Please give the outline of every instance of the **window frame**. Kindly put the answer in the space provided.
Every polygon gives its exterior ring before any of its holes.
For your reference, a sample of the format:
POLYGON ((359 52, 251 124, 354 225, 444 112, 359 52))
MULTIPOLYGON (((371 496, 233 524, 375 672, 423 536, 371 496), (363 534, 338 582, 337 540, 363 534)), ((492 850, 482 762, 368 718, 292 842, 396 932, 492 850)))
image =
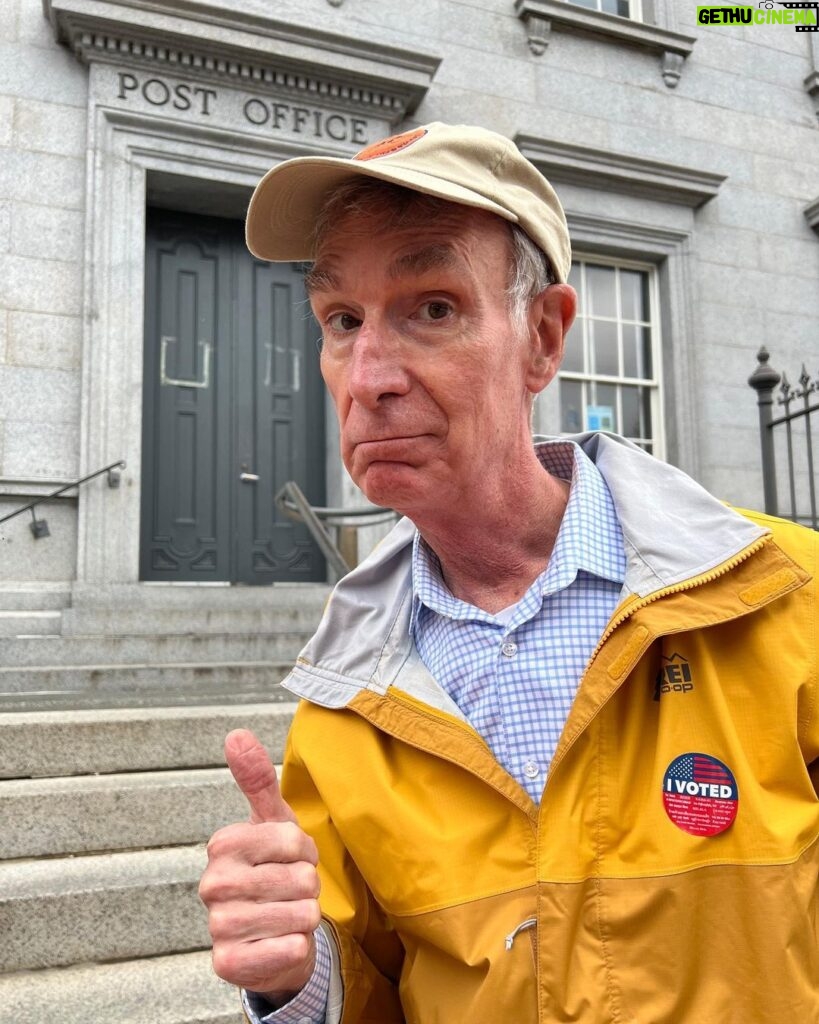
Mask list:
POLYGON ((544 54, 552 39, 553 30, 604 39, 616 44, 637 47, 660 57, 660 72, 667 87, 674 88, 680 79, 686 57, 692 52, 696 37, 676 31, 676 0, 641 0, 641 19, 619 16, 569 3, 564 0, 515 0, 514 8, 517 15, 524 23, 531 52, 537 56, 544 54))
MULTIPOLYGON (((632 270, 647 274, 649 313, 647 323, 650 333, 652 377, 633 377, 594 373, 588 371, 589 337, 588 324, 591 317, 588 311, 579 312, 569 337, 580 328, 584 367, 582 371, 559 369, 556 380, 560 397, 560 383, 566 379, 584 384, 592 383, 616 386, 636 386, 650 389, 651 437, 631 438, 637 443, 651 444, 651 453, 662 460, 666 459, 665 429, 663 351, 661 301, 658 269, 656 264, 649 261, 598 252, 589 252, 580 248, 573 256, 573 266, 581 264, 584 278, 586 265, 609 266, 619 270, 632 270)), ((616 432, 624 436, 620 402, 618 394, 616 432)), ((616 291, 618 314, 614 321, 618 326, 618 335, 624 321, 620 314, 620 290, 616 291)), ((581 292, 587 300, 589 290, 584 287, 581 292)), ((584 410, 583 432, 587 430, 584 410)))
MULTIPOLYGON (((642 22, 646 20, 643 9, 644 5, 644 0, 628 0, 630 12, 627 16, 618 15, 614 15, 620 17, 625 17, 630 20, 642 22)), ((580 0, 564 0, 562 1, 577 6, 586 7, 580 0)), ((600 13, 610 13, 603 10, 599 6, 595 9, 600 13)), ((602 4, 603 0, 595 0, 595 3, 602 4)))

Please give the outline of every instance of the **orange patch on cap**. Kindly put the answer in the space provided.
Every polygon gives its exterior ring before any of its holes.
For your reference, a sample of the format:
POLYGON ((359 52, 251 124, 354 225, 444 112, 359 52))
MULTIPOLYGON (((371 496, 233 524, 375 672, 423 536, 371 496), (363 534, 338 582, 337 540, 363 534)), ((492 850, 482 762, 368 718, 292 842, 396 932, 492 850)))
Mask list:
POLYGON ((427 134, 427 130, 422 128, 398 134, 376 142, 354 155, 353 159, 364 161, 392 154, 405 148, 427 134))

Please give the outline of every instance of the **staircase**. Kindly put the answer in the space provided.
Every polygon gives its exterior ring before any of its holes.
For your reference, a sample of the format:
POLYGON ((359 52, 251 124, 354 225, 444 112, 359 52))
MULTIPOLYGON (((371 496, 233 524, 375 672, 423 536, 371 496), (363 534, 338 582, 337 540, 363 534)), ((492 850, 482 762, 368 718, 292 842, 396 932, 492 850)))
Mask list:
POLYGON ((127 585, 75 585, 71 591, 25 589, 8 585, 0 590, 0 709, 17 710, 222 703, 249 703, 286 698, 276 685, 283 678, 318 621, 330 589, 324 585, 296 584, 257 588, 127 585))
POLYGON ((247 810, 223 763, 223 736, 234 727, 252 727, 279 761, 293 706, 281 703, 265 705, 0 713, 0 748, 3 752, 0 791, 0 935, 0 1020, 24 1024, 50 1018, 69 1024, 237 1024, 242 1020, 235 991, 217 980, 210 969, 205 912, 197 897, 197 884, 206 860, 204 843, 217 827, 246 817, 247 810))
POLYGON ((235 990, 217 980, 211 971, 206 916, 196 894, 208 837, 220 826, 247 817, 247 809, 224 766, 223 739, 232 728, 252 727, 279 762, 294 706, 276 685, 317 623, 329 588, 301 586, 261 589, 113 587, 75 590, 0 590, 0 944, 0 1024, 32 1024, 55 1018, 62 1024, 238 1024, 243 1020, 235 990))

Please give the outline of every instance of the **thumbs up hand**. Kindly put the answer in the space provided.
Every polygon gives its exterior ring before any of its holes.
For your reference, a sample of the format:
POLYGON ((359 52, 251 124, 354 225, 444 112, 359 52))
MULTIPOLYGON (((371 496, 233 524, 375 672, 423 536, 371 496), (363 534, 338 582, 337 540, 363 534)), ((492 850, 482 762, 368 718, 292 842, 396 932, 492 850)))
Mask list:
POLYGON ((318 854, 314 842, 299 826, 295 815, 280 793, 276 771, 267 752, 253 733, 236 729, 225 738, 225 755, 234 779, 250 804, 250 822, 231 825, 216 832, 208 844, 208 865, 200 881, 199 896, 208 908, 210 933, 213 940, 213 963, 216 974, 231 983, 263 995, 273 1006, 281 1006, 297 993, 311 977, 315 961, 315 932, 321 917, 317 898, 320 886, 317 870, 318 854))

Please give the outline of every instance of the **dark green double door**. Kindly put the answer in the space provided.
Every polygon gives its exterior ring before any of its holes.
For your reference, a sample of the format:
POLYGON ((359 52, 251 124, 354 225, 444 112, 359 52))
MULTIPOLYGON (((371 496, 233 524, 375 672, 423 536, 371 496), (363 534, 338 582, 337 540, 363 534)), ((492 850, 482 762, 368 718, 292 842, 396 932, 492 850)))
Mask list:
POLYGON ((307 307, 302 275, 297 266, 268 264, 255 260, 245 248, 242 225, 232 221, 149 210, 146 239, 146 290, 141 551, 142 580, 223 581, 258 584, 280 581, 312 581, 325 579, 325 562, 305 527, 278 513, 273 497, 284 482, 295 479, 313 504, 324 504, 324 396, 318 368, 317 327, 307 307))

